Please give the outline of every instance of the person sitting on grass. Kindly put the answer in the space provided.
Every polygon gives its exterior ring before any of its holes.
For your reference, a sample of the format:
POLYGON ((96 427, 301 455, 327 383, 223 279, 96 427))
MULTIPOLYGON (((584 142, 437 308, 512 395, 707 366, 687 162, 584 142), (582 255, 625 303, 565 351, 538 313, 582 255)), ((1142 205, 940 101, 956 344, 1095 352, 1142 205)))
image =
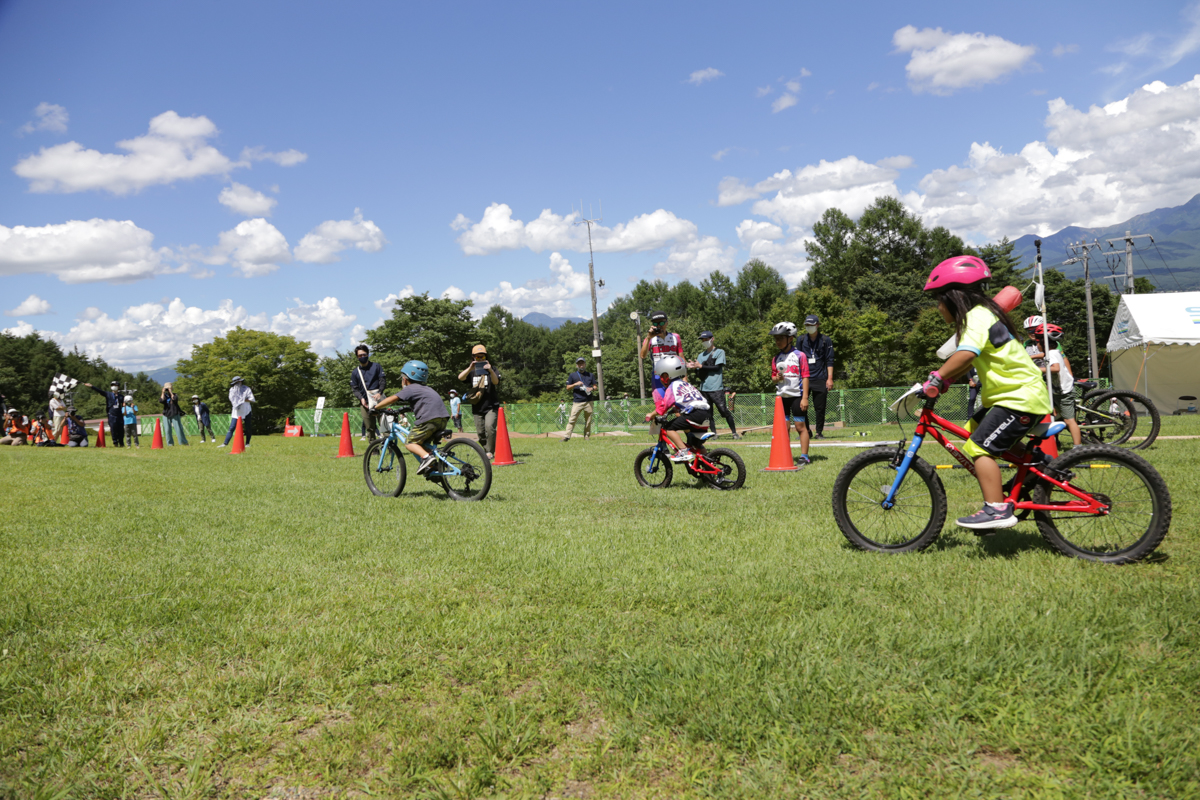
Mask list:
POLYGON ((0 438, 0 445, 6 445, 19 446, 27 444, 30 432, 28 423, 18 409, 10 406, 5 413, 3 420, 3 438, 0 438))
POLYGON ((77 411, 74 407, 67 408, 68 447, 83 447, 85 448, 89 446, 88 431, 83 420, 78 416, 77 411))
POLYGON ((800 461, 805 464, 812 464, 809 454, 810 438, 807 423, 807 412, 809 404, 810 378, 807 358, 795 345, 796 325, 786 321, 775 324, 770 333, 778 350, 771 363, 771 376, 777 387, 777 396, 782 397, 785 415, 797 431, 801 445, 800 461))
POLYGON ((678 416, 662 425, 664 434, 677 451, 670 459, 675 462, 692 462, 696 453, 705 453, 703 442, 712 435, 708 431, 710 405, 698 388, 685 381, 687 367, 679 355, 668 355, 661 358, 655 365, 659 372, 657 376, 664 388, 654 390, 655 412, 647 415, 645 420, 650 421, 656 415, 663 416, 673 409, 678 412, 678 416), (687 448, 683 443, 679 431, 685 431, 687 435, 687 448))
POLYGON ((53 439, 50 424, 47 422, 45 413, 43 412, 38 414, 36 419, 31 423, 30 427, 29 444, 33 446, 44 447, 53 447, 60 446, 53 439))
POLYGON ((423 361, 410 360, 401 367, 401 378, 402 388, 400 392, 380 400, 375 407, 376 411, 397 402, 411 405, 416 418, 416 423, 405 445, 406 449, 421 460, 416 473, 421 475, 429 471, 437 461, 436 457, 429 453, 423 445, 446 428, 450 415, 440 395, 425 384, 428 379, 428 367, 423 361))

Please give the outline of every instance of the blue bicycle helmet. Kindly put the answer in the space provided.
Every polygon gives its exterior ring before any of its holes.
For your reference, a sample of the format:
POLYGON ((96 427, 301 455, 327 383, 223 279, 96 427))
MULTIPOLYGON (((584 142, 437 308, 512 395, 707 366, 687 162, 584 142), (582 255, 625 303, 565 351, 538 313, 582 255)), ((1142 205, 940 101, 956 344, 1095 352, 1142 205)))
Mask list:
POLYGON ((400 372, 413 381, 424 385, 427 381, 429 372, 428 367, 424 362, 416 360, 410 360, 403 365, 400 372))

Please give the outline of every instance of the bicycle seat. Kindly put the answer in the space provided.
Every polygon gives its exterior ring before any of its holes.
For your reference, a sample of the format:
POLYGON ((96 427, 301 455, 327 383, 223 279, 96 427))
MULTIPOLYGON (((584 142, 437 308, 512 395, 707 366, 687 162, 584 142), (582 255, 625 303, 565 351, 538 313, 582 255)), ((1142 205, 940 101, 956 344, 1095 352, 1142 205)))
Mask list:
POLYGON ((1090 391, 1098 385, 1092 381, 1076 379, 1075 382, 1075 386, 1078 387, 1084 391, 1090 391))
POLYGON ((454 435, 454 431, 446 429, 444 429, 435 436, 434 441, 435 444, 440 443, 450 438, 454 435))
POLYGON ((1043 421, 1032 427, 1027 435, 1031 438, 1042 439, 1050 438, 1056 436, 1066 428, 1066 422, 1059 420, 1043 421))

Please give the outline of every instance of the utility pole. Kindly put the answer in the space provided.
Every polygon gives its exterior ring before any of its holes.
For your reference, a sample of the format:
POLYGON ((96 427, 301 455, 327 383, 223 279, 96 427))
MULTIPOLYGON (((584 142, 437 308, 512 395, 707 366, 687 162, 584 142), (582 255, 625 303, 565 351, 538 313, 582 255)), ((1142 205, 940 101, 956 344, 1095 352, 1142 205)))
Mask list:
MULTIPOLYGON (((1132 258, 1132 250, 1133 240, 1139 238, 1149 238, 1153 244, 1154 240, 1152 235, 1147 234, 1135 236, 1131 235, 1131 231, 1127 231, 1123 239, 1126 244, 1125 256, 1126 266, 1125 282, 1123 294, 1134 294, 1134 282, 1132 258)), ((1111 248, 1115 241, 1123 240, 1119 238, 1106 240, 1111 248)))
MULTIPOLYGON (((587 224, 589 247, 589 279, 590 283, 593 329, 593 347, 592 354, 596 361, 597 379, 601 403, 606 401, 602 368, 602 352, 600 346, 600 334, 598 324, 596 291, 597 285, 594 274, 594 255, 592 245, 591 228, 593 224, 601 222, 603 218, 582 219, 575 222, 576 225, 587 224)), ((603 281, 599 281, 599 286, 603 287, 603 281)))
POLYGON ((1063 263, 1063 265, 1082 262, 1084 266, 1085 291, 1088 325, 1089 359, 1089 371, 1092 381, 1098 380, 1098 370, 1099 366, 1096 347, 1094 318, 1091 289, 1092 283, 1090 275, 1090 250, 1101 248, 1097 240, 1090 244, 1085 241, 1068 246, 1075 255, 1063 263))
POLYGON ((637 353, 639 378, 640 400, 645 401, 644 363, 641 357, 640 348, 642 342, 640 320, 640 312, 634 311, 630 313, 630 318, 635 321, 636 326, 635 341, 635 353, 637 353))

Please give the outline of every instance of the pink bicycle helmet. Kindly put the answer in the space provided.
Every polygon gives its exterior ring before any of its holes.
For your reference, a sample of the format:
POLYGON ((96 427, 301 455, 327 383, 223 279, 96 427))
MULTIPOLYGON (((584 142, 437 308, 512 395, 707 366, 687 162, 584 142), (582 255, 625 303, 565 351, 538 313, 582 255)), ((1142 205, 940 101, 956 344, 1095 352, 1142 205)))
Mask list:
POLYGON ((960 255, 946 260, 937 265, 932 271, 928 280, 924 287, 924 291, 935 291, 944 289, 954 286, 969 286, 990 279, 991 275, 990 270, 984 261, 974 256, 960 255))

